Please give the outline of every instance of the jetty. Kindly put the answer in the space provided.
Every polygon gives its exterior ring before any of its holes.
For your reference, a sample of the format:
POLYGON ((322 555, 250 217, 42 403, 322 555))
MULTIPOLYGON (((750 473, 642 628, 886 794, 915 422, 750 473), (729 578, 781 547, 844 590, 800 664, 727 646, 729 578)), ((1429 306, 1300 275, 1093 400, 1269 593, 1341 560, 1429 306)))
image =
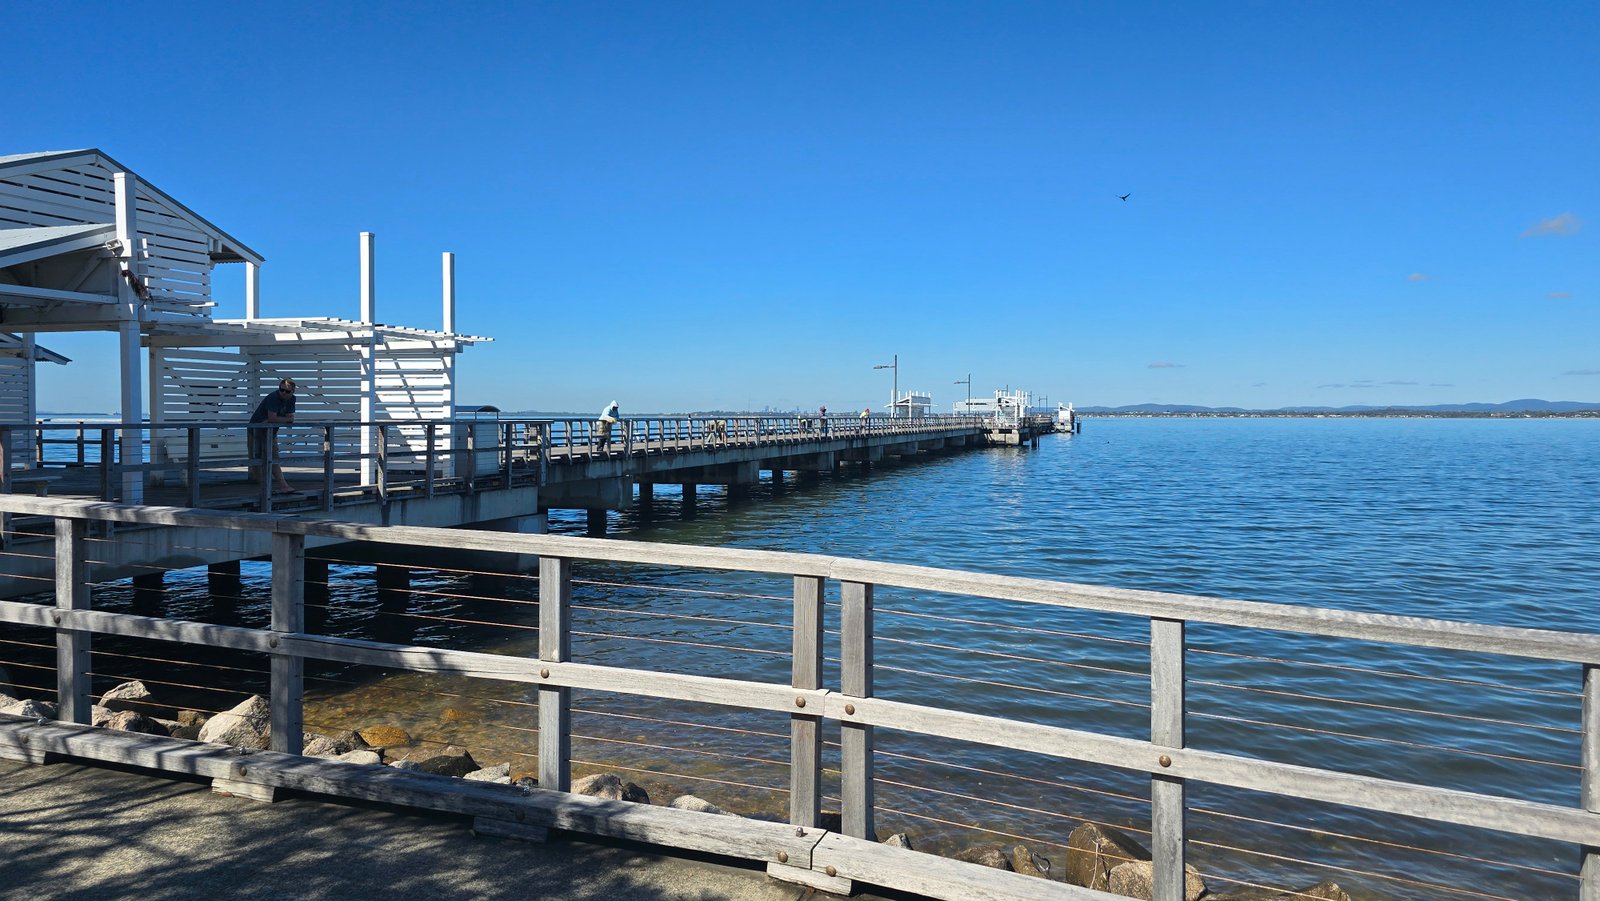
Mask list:
MULTIPOLYGON (((492 339, 457 332, 454 254, 441 255, 441 319, 437 328, 385 324, 378 319, 376 236, 359 235, 359 307, 356 318, 262 316, 261 254, 104 153, 90 150, 0 155, 0 493, 321 517, 375 524, 465 526, 543 533, 550 509, 586 509, 591 534, 604 534, 607 511, 653 502, 656 485, 673 485, 691 512, 702 484, 741 490, 766 478, 779 485, 788 476, 1003 444, 1035 444, 1057 426, 1048 415, 931 415, 895 404, 886 417, 784 416, 634 417, 616 421, 503 416, 493 406, 460 404, 455 383, 462 353, 492 339), (37 416, 38 368, 71 363, 39 342, 64 330, 114 333, 120 412, 115 421, 49 422, 37 416), (244 317, 217 319, 211 281, 218 266, 244 267, 244 317), (252 411, 285 380, 297 384, 293 424, 249 426, 252 411), (296 493, 275 495, 270 472, 280 467, 296 493)), ((193 531, 165 530, 156 538, 106 543, 109 577, 138 577, 149 587, 151 569, 207 565, 236 573, 238 561, 271 552, 261 535, 241 532, 226 542, 193 531)), ((0 575, 0 597, 23 595, 48 574, 48 564, 20 555, 0 575)), ((46 542, 28 522, 2 515, 0 545, 46 542)))

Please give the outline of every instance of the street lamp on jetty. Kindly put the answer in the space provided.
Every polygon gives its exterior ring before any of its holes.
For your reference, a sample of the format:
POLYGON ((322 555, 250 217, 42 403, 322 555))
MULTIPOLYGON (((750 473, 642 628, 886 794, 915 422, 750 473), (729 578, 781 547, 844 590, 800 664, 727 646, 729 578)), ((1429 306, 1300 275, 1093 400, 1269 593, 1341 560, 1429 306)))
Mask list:
POLYGON ((967 399, 966 404, 963 410, 963 415, 970 415, 971 411, 970 407, 971 401, 971 376, 969 372, 964 380, 957 380, 952 384, 967 386, 967 399))
POLYGON ((891 416, 898 418, 898 355, 894 354, 893 361, 889 364, 879 364, 872 367, 876 370, 887 369, 893 370, 893 381, 891 405, 891 416))

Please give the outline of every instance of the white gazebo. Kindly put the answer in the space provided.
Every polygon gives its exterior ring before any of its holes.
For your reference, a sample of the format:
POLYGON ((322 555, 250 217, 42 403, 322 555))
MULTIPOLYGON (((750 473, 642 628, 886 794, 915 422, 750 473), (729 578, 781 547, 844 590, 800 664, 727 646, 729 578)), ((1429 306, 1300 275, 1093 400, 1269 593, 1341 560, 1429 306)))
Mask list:
MULTIPOLYGON (((97 149, 0 156, 0 329, 12 336, 0 342, 0 422, 33 424, 34 369, 39 361, 66 362, 36 348, 35 332, 111 330, 119 336, 117 363, 122 424, 122 460, 133 463, 145 460, 145 398, 151 427, 187 421, 242 423, 279 378, 293 377, 300 386, 296 422, 320 419, 450 421, 455 403, 455 357, 466 345, 488 339, 454 335, 454 255, 443 254, 443 329, 433 330, 384 325, 375 321, 375 242, 370 232, 361 235, 360 319, 264 319, 260 317, 259 272, 262 256, 97 149), (245 265, 244 319, 214 319, 211 277, 216 265, 245 265), (19 366, 27 368, 26 376, 4 375, 19 366), (25 389, 27 400, 10 398, 25 389)), ((122 486, 125 501, 141 500, 143 479, 128 473, 122 486)), ((149 444, 158 461, 167 450, 154 430, 149 444)), ((363 447, 372 449, 371 427, 360 431, 363 447)))

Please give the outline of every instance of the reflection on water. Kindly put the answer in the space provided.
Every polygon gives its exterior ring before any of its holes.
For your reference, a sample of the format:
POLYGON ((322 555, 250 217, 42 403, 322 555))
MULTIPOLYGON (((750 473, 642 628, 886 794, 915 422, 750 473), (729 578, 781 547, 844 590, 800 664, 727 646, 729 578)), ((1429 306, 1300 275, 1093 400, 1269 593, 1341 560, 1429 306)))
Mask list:
MULTIPOLYGON (((1575 421, 1331 420, 1091 420, 1081 436, 1047 438, 1039 450, 998 449, 791 483, 777 494, 762 486, 743 502, 702 486, 695 518, 685 520, 677 489, 659 485, 652 505, 611 516, 611 532, 634 540, 805 551, 1106 585, 1557 629, 1586 627, 1600 561, 1599 423, 1575 421)), ((1578 667, 1217 627, 1189 627, 1189 745, 1295 763, 1566 805, 1578 798, 1578 667)), ((1138 739, 1148 735, 1148 627, 1141 619, 930 593, 879 589, 876 683, 879 695, 1138 739)), ((1511 897, 1570 896, 1575 848, 1197 785, 1191 792, 1192 862, 1208 874, 1289 886, 1329 879, 1388 897, 1458 897, 1440 884, 1511 897), (1370 839, 1501 861, 1489 864, 1362 841, 1370 839)), ((1059 861, 1072 826, 1090 819, 1148 831, 1148 776, 880 731, 880 832, 909 831, 920 848, 943 851, 1020 837, 1059 861)), ((574 660, 777 683, 789 680, 789 579, 581 562, 574 567, 574 660)), ((690 791, 738 812, 781 819, 786 813, 788 718, 579 691, 573 698, 575 772, 621 766, 659 802, 690 791)), ((535 656, 537 580, 524 576, 419 569, 405 592, 377 592, 371 566, 335 562, 308 618, 327 634, 535 656)), ((422 741, 466 745, 480 762, 536 770, 536 689, 515 683, 310 666, 307 727, 321 731, 394 723, 422 741)), ((269 584, 264 565, 247 563, 233 593, 191 574, 169 578, 166 613, 221 622, 265 625, 269 584)), ((167 680, 197 687, 228 681, 231 694, 169 686, 185 703, 215 709, 265 685, 263 661, 231 659, 228 670, 198 668, 167 680)), ((96 600, 106 609, 148 609, 151 599, 108 588, 96 600)), ((837 685, 837 607, 829 606, 826 684, 837 685)), ((828 806, 837 809, 837 730, 827 734, 828 806)), ((553 530, 581 535, 582 513, 552 516, 553 530)), ((149 649, 107 638, 96 650, 138 657, 149 649)), ((140 671, 140 660, 96 656, 108 671, 140 671)))

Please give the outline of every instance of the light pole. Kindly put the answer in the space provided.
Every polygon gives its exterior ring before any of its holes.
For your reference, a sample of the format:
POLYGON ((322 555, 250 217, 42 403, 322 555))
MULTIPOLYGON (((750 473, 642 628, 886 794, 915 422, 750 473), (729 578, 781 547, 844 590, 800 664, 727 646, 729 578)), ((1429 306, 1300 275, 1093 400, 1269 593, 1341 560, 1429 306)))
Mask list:
POLYGON ((971 416, 970 402, 971 404, 971 376, 969 372, 964 380, 957 380, 952 384, 963 384, 967 386, 967 398, 966 405, 962 414, 971 416))
POLYGON ((881 364, 873 366, 874 370, 889 369, 893 370, 893 380, 891 410, 891 417, 898 417, 898 356, 896 353, 893 357, 893 362, 889 364, 881 364))

